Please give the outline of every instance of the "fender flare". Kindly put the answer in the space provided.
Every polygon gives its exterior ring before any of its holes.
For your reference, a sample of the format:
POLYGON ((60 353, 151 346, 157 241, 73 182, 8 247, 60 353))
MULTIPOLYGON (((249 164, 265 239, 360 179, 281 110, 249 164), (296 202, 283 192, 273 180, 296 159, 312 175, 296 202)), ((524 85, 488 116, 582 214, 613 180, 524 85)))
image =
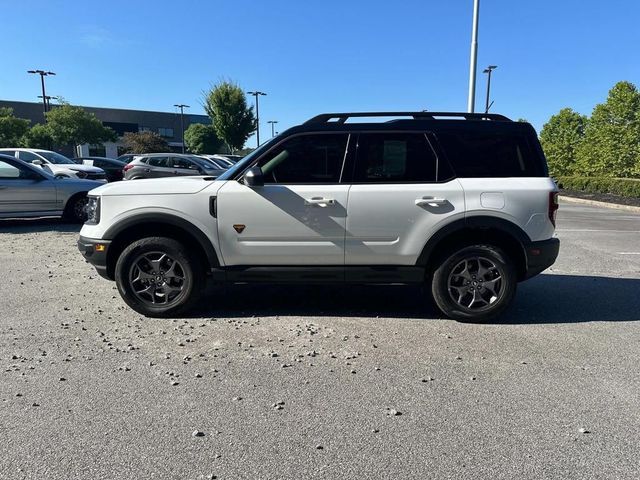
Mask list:
POLYGON ((170 225, 183 230, 196 240, 206 254, 208 262, 211 268, 220 266, 217 253, 210 240, 202 230, 188 221, 177 216, 169 214, 156 212, 148 212, 146 213, 140 213, 126 218, 116 223, 107 229, 103 236, 104 239, 113 240, 121 233, 129 228, 139 224, 150 223, 158 223, 170 225))
POLYGON ((520 244, 524 251, 524 247, 532 241, 527 233, 518 226, 511 222, 498 217, 478 215, 456 220, 444 226, 429 238, 422 250, 416 262, 416 265, 426 267, 431 255, 439 244, 445 239, 451 235, 464 230, 495 230, 503 232, 509 235, 516 240, 520 244))

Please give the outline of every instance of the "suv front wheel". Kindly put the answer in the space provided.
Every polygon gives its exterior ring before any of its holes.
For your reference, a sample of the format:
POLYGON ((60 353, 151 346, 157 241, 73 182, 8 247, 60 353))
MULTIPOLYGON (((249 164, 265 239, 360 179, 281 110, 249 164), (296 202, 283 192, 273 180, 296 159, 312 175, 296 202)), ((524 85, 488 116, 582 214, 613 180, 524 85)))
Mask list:
POLYGON ((515 295, 517 283, 516 273, 510 258, 499 248, 489 245, 475 245, 462 248, 445 257, 433 273, 432 288, 433 299, 438 307, 446 316, 461 321, 480 322, 489 320, 497 316, 507 308, 515 295))
POLYGON ((201 268, 188 252, 187 248, 181 243, 174 239, 162 237, 150 237, 141 239, 131 244, 122 252, 117 261, 115 271, 115 278, 118 290, 125 302, 136 311, 149 317, 168 317, 187 310, 197 302, 204 280, 204 275, 201 268))

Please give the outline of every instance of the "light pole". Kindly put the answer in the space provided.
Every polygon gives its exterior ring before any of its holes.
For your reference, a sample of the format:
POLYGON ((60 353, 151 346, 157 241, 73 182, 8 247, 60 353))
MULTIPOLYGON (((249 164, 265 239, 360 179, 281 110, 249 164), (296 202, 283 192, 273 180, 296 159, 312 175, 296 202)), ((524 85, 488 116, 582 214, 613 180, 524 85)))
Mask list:
POLYGON ((46 114, 48 110, 45 88, 45 84, 44 77, 51 75, 56 75, 54 72, 41 70, 29 70, 28 73, 33 74, 39 74, 41 78, 42 93, 43 103, 43 108, 45 123, 46 121, 46 114))
POLYGON ((176 107, 180 108, 181 126, 182 152, 184 155, 185 151, 184 130, 184 108, 190 108, 190 106, 185 104, 174 104, 174 107, 176 107))
POLYGON ((494 102, 489 103, 490 101, 490 95, 491 75, 493 70, 497 68, 497 66, 495 65, 491 65, 484 69, 483 72, 484 73, 488 74, 487 86, 486 97, 485 110, 485 114, 488 113, 490 108, 493 103, 494 102))
POLYGON ((267 94, 263 92, 259 91, 255 90, 257 91, 252 91, 246 92, 250 95, 252 95, 255 97, 256 109, 256 124, 257 128, 256 132, 257 146, 259 147, 260 143, 259 128, 259 102, 258 100, 259 96, 266 96, 267 94))
POLYGON ((271 120, 267 122, 267 123, 271 124, 272 138, 275 136, 274 129, 274 125, 279 122, 276 120, 271 120))
MULTIPOLYGON (((49 111, 51 109, 50 104, 50 100, 52 99, 57 100, 60 98, 56 96, 50 96, 48 95, 44 97, 46 101, 47 107, 47 111, 49 111)), ((36 98, 44 98, 42 97, 44 96, 40 95, 36 98)))
POLYGON ((475 96, 476 78, 477 56, 477 48, 479 9, 479 0, 474 0, 473 22, 472 29, 471 54, 470 63, 469 83, 468 106, 468 113, 474 113, 475 109, 475 96))

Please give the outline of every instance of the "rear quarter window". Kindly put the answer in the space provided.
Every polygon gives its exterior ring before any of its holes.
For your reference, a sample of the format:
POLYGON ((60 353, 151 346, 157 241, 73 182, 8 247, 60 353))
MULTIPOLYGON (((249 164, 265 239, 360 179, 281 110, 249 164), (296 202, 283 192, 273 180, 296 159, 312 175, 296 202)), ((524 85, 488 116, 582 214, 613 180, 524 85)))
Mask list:
POLYGON ((443 149, 457 177, 465 178, 511 177, 534 177, 547 176, 544 160, 532 145, 526 135, 522 133, 454 131, 448 132, 437 132, 437 138, 443 149))

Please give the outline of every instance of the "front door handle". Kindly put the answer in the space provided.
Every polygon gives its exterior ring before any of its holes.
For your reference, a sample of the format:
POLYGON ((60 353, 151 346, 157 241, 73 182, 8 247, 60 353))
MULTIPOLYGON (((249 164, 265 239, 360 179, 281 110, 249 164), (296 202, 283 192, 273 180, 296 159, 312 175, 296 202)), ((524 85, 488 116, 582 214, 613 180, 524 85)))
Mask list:
POLYGON ((415 205, 419 206, 423 206, 427 205, 432 206, 436 206, 443 205, 447 203, 447 200, 443 198, 439 198, 428 196, 424 196, 424 197, 416 199, 415 201, 415 205))
POLYGON ((321 207, 326 207, 335 203, 335 200, 322 197, 313 197, 309 199, 305 199, 305 205, 315 205, 321 207))

